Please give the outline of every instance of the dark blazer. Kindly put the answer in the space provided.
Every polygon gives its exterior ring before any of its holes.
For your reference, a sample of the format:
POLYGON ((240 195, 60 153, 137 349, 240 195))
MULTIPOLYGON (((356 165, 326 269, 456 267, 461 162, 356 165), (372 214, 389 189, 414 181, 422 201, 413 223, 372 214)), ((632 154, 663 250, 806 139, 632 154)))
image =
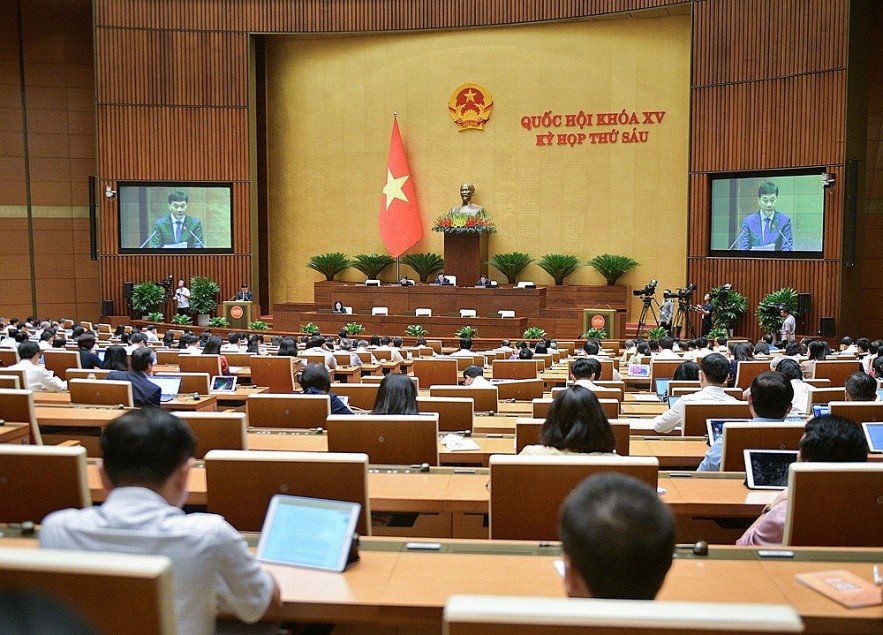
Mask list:
POLYGON ((95 354, 85 349, 79 349, 81 369, 92 369, 101 368, 102 364, 101 359, 95 354))
POLYGON ((739 250, 747 250, 754 246, 761 246, 774 244, 774 251, 793 251, 793 244, 791 220, 788 216, 776 210, 772 217, 769 236, 763 236, 761 214, 758 210, 745 218, 742 225, 738 246, 739 250))
POLYGON ((159 407, 161 403, 160 397, 161 393, 160 387, 150 381, 142 371, 112 371, 105 377, 109 380, 128 381, 132 384, 133 402, 136 407, 147 406, 152 406, 159 407))
MULTIPOLYGON (((152 235, 149 243, 149 247, 154 248, 160 248, 167 244, 176 244, 173 224, 170 215, 166 215, 156 221, 152 231, 152 235)), ((181 242, 186 241, 188 248, 200 248, 205 247, 203 235, 203 229, 200 221, 192 216, 185 215, 181 231, 181 242)))
POLYGON ((249 290, 249 291, 243 293, 241 290, 234 296, 234 301, 252 301, 253 297, 253 292, 249 290))

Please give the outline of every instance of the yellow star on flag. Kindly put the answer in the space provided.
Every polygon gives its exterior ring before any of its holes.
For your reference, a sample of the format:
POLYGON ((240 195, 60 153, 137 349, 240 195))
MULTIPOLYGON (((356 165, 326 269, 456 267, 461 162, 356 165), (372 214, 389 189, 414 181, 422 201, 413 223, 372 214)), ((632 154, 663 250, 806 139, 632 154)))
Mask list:
POLYGON ((397 178, 393 176, 392 172, 388 169, 388 176, 386 184, 383 189, 383 192, 386 197, 386 210, 388 210, 393 200, 397 198, 407 203, 409 202, 407 197, 404 193, 402 189, 409 176, 407 175, 397 178))

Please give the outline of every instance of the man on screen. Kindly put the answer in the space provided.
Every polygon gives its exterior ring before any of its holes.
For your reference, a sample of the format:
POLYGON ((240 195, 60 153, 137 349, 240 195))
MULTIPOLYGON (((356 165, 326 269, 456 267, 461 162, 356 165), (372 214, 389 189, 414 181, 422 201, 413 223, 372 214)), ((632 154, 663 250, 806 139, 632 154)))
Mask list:
POLYGON ((738 250, 752 250, 793 251, 793 245, 791 219, 786 215, 776 209, 776 203, 779 191, 774 183, 768 181, 761 184, 758 190, 758 202, 759 210, 746 217, 742 225, 741 232, 738 239, 738 250))
POLYGON ((169 215, 162 217, 155 222, 148 245, 152 248, 201 248, 205 247, 202 224, 199 220, 186 214, 188 199, 187 194, 181 191, 175 191, 169 195, 168 200, 169 215))

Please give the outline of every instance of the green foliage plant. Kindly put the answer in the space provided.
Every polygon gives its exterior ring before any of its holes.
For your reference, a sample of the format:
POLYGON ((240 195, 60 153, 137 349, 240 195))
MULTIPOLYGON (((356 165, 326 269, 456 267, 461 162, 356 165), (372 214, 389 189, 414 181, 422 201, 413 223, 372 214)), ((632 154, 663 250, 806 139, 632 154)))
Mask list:
POLYGON ((707 336, 709 340, 715 339, 722 336, 725 337, 728 335, 727 331, 723 328, 713 328, 707 336))
POLYGON ((307 266, 325 276, 326 281, 333 281, 336 276, 351 266, 352 263, 346 255, 340 252, 330 252, 313 256, 308 261, 307 266))
POLYGON ((593 327, 591 327, 583 334, 582 339, 604 339, 607 337, 607 333, 605 329, 601 329, 593 327))
POLYGON ((605 278, 607 285, 615 285, 619 279, 626 273, 640 264, 631 258, 626 256, 609 254, 603 254, 593 258, 587 262, 588 266, 592 267, 605 278))
POLYGON ((217 297, 220 292, 220 288, 218 284, 210 278, 203 276, 192 276, 190 282, 190 289, 191 293, 190 304, 190 311, 195 314, 210 315, 214 312, 217 307, 217 297))
POLYGON ((363 273, 369 279, 377 279, 383 270, 394 262, 393 258, 386 254, 357 254, 352 261, 352 267, 363 273))
POLYGON ((721 287, 715 287, 711 290, 712 306, 713 328, 722 328, 726 335, 734 326, 739 319, 748 309, 747 298, 737 291, 731 289, 730 291, 722 295, 721 292, 721 287))
POLYGON ((209 321, 209 326, 219 328, 225 328, 229 326, 228 320, 225 317, 218 316, 212 317, 209 321))
POLYGON ((165 291, 162 286, 154 282, 142 282, 134 285, 132 292, 131 299, 132 308, 140 314, 145 315, 156 310, 161 307, 165 299, 165 291))
POLYGON ((364 332, 365 330, 363 325, 359 323, 354 322, 350 322, 345 325, 344 329, 348 336, 353 336, 358 335, 364 332))
POLYGON ((249 329, 259 331, 265 331, 270 329, 269 324, 261 320, 256 320, 249 323, 249 329))
POLYGON ((312 322, 308 322, 307 324, 299 326, 302 333, 315 334, 319 333, 320 331, 319 327, 312 322))
POLYGON ((795 313, 797 309, 797 292, 792 288, 785 287, 770 293, 763 298, 756 308, 755 314, 763 333, 769 333, 774 334, 780 331, 784 320, 780 315, 780 310, 783 306, 788 308, 791 313, 795 313))
POLYGON ((648 330, 647 339, 651 341, 657 341, 663 337, 668 334, 667 330, 662 327, 658 326, 648 330))
POLYGON ((540 327, 534 326, 532 327, 528 327, 523 333, 523 338, 528 339, 541 339, 546 336, 546 331, 540 327))
POLYGON ((407 254, 401 258, 401 262, 413 269, 422 283, 426 283, 432 275, 438 271, 443 270, 444 266, 444 261, 443 257, 435 253, 427 252, 425 253, 415 253, 407 254))
POLYGON ((475 338, 478 334, 478 330, 470 326, 464 326, 454 332, 456 336, 462 338, 475 338))
POLYGON ((407 326, 404 332, 406 336, 417 337, 423 337, 428 335, 428 330, 421 325, 416 324, 412 324, 407 326))
POLYGON ((157 311, 153 311, 146 315, 147 320, 153 322, 164 322, 165 320, 163 313, 157 311))
POLYGON ((563 285, 566 278, 576 272, 583 264, 577 256, 569 254, 562 254, 554 253, 545 255, 537 261, 537 265, 553 278, 555 285, 563 285))
POLYGON ((190 315, 184 314, 175 314, 171 319, 171 323, 178 325, 192 325, 192 319, 190 315))
POLYGON ((520 252, 513 252, 509 253, 497 254, 489 259, 488 264, 500 271, 506 277, 509 284, 516 284, 518 275, 534 260, 528 254, 520 252))

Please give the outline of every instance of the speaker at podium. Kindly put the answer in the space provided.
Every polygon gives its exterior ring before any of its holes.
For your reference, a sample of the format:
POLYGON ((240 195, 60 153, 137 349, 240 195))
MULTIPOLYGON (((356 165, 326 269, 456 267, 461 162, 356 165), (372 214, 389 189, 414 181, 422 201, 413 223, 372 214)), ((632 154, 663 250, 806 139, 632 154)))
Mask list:
POLYGON ((252 308, 253 304, 251 301, 239 300, 234 300, 230 301, 224 301, 224 316, 228 322, 228 327, 235 328, 247 329, 249 324, 252 320, 252 308))

